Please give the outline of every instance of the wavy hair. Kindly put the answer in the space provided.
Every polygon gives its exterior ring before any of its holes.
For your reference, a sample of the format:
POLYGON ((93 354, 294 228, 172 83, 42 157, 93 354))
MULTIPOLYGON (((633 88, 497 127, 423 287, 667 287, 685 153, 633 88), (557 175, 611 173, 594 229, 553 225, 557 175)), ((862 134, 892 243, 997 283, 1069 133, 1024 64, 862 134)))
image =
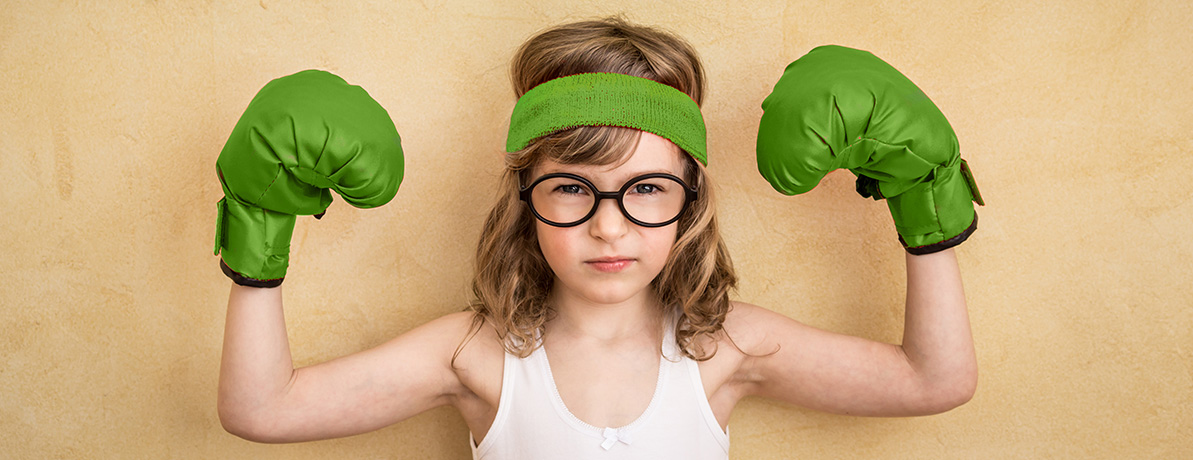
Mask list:
MULTIPOLYGON (((625 161, 636 146, 642 132, 631 128, 583 125, 539 138, 520 151, 507 154, 497 199, 485 222, 476 250, 475 275, 472 285, 474 298, 468 308, 474 313, 471 331, 456 350, 456 356, 485 321, 493 327, 507 352, 525 358, 536 348, 537 340, 554 311, 546 302, 555 278, 537 243, 533 216, 519 198, 520 187, 530 182, 533 168, 547 158, 563 164, 607 165, 625 161)), ((563 24, 542 31, 524 43, 513 57, 510 74, 516 98, 545 81, 577 73, 612 72, 647 78, 668 85, 688 94, 699 106, 703 101, 705 77, 696 52, 684 39, 659 29, 631 24, 619 16, 563 24)), ((684 181, 697 186, 698 199, 689 206, 678 221, 677 237, 664 268, 651 284, 661 306, 676 314, 675 340, 684 354, 702 362, 712 357, 717 349, 705 350, 698 338, 719 332, 730 308, 728 292, 736 286, 736 276, 726 247, 720 236, 715 215, 715 197, 703 166, 685 154, 684 181)))

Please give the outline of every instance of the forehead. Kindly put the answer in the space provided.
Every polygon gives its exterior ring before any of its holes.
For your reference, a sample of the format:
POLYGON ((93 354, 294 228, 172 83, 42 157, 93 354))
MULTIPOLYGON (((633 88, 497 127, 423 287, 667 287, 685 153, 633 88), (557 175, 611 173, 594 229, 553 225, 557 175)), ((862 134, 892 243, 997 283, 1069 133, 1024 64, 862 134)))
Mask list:
POLYGON ((656 172, 663 172, 682 177, 684 156, 683 151, 669 140, 645 131, 641 135, 636 148, 620 161, 607 165, 564 164, 545 158, 536 169, 536 175, 540 175, 558 172, 566 172, 580 175, 593 181, 595 185, 600 186, 604 183, 617 184, 640 174, 656 172))

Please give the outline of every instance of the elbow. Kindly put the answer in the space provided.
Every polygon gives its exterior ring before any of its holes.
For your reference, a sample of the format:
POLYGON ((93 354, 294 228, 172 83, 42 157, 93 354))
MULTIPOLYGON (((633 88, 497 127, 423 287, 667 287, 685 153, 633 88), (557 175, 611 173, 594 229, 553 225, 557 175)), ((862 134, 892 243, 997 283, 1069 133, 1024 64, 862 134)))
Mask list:
POLYGON ((234 417, 226 415, 221 411, 219 418, 222 428, 227 432, 240 438, 251 441, 256 441, 250 426, 241 420, 234 417))
POLYGON ((260 436, 255 426, 250 417, 233 405, 221 400, 218 405, 218 416, 221 426, 226 432, 246 440, 259 442, 260 436))
POLYGON ((954 409, 967 403, 972 399, 976 392, 976 377, 975 379, 961 383, 953 385, 948 389, 943 391, 939 407, 939 412, 943 412, 954 409))
POLYGON ((287 442, 286 440, 276 435, 266 428, 263 423, 248 418, 230 415, 226 415, 221 412, 220 417, 221 426, 229 433, 245 440, 254 442, 274 444, 287 442))
POLYGON ((242 405, 231 403, 221 399, 218 404, 218 418, 223 429, 227 432, 238 437, 249 441, 263 443, 280 443, 285 441, 278 436, 270 428, 269 418, 244 410, 242 405))
POLYGON ((977 382, 977 376, 976 369, 959 373, 928 387, 924 399, 924 415, 939 414, 954 409, 971 401, 976 392, 977 382))

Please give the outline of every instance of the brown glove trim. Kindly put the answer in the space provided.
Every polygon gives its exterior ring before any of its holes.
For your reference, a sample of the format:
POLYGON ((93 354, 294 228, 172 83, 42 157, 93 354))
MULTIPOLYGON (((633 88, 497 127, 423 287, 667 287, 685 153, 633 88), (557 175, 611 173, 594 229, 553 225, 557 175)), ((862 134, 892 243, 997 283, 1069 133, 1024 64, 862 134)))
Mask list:
POLYGON ((224 274, 230 278, 235 283, 239 285, 252 287, 265 288, 270 288, 279 286, 282 282, 284 278, 273 279, 269 280, 259 280, 246 277, 232 270, 221 258, 220 261, 220 266, 224 274))
POLYGON ((958 245, 965 241, 968 237, 976 231, 978 218, 975 212, 973 221, 969 227, 960 234, 954 237, 937 243, 916 247, 907 247, 901 235, 898 239, 904 246, 908 253, 915 255, 923 255, 942 251, 958 245))

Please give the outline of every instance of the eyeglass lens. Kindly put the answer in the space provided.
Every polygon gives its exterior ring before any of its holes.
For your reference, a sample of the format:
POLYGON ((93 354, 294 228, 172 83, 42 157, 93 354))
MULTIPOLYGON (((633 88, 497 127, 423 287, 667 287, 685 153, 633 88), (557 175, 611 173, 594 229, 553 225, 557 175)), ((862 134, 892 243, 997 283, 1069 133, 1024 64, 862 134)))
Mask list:
MULTIPOLYGON (((686 196, 684 186, 676 180, 664 177, 649 177, 638 180, 623 187, 622 201, 625 213, 634 219, 649 224, 657 224, 670 221, 680 214, 684 207, 686 196)), ((531 204, 541 217, 554 223, 569 224, 582 220, 593 210, 596 204, 596 191, 588 184, 573 178, 563 177, 552 177, 537 183, 531 192, 531 204)))

